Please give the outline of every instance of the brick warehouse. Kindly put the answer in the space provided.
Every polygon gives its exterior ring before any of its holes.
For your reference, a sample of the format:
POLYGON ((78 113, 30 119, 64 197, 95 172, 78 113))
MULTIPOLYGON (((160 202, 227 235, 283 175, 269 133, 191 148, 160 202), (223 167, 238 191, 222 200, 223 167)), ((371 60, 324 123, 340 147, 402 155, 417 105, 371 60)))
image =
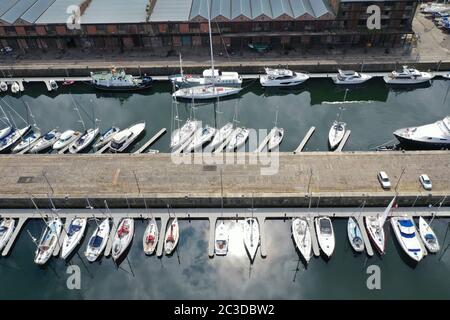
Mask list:
MULTIPOLYGON (((208 45, 208 7, 207 0, 0 0, 0 40, 3 47, 9 46, 17 50, 30 51, 37 49, 104 48, 145 48, 150 50, 156 48, 198 47, 208 45), (81 30, 72 30, 66 27, 71 14, 68 8, 72 5, 79 6, 81 15, 81 30)), ((402 44, 406 35, 412 35, 412 21, 418 5, 418 0, 379 1, 350 0, 210 0, 213 37, 214 47, 225 46, 235 51, 246 47, 248 43, 266 43, 276 47, 290 46, 303 48, 338 45, 391 47, 402 44), (382 29, 370 31, 366 27, 367 14, 365 9, 372 4, 380 5, 382 13, 382 29)))

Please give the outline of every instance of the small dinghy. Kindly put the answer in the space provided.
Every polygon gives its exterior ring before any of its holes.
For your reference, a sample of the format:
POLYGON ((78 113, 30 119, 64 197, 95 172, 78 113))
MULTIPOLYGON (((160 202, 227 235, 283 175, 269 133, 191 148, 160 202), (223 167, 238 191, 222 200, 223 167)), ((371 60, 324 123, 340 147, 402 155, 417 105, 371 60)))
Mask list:
POLYGON ((424 256, 424 252, 420 244, 416 229, 412 218, 400 217, 392 217, 390 221, 395 234, 398 241, 400 245, 404 251, 410 258, 416 262, 419 262, 424 256))
POLYGON ((98 149, 103 147, 104 146, 108 143, 111 142, 115 134, 119 132, 121 128, 115 127, 114 126, 110 128, 105 132, 103 133, 95 144, 94 147, 94 149, 98 149))
POLYGON ((56 81, 54 80, 50 80, 49 83, 51 91, 56 91, 58 89, 58 85, 56 81))
POLYGON ((229 138, 233 131, 233 124, 231 123, 227 123, 221 128, 217 131, 211 143, 210 144, 210 148, 211 146, 212 150, 218 147, 229 138))
POLYGON ((292 235, 294 239, 296 246, 300 252, 307 263, 309 262, 312 256, 312 242, 310 228, 306 219, 302 218, 295 218, 292 222, 292 235))
POLYGON ((67 80, 63 82, 63 86, 70 86, 76 83, 75 82, 74 80, 67 80))
POLYGON ((255 218, 246 218, 244 224, 244 244, 248 254, 251 262, 253 263, 254 260, 256 255, 257 250, 260 244, 260 236, 258 220, 255 218))
POLYGON ((151 255, 155 252, 158 241, 159 235, 158 227, 155 218, 152 217, 149 221, 148 225, 144 233, 143 239, 143 243, 144 253, 147 255, 151 255))
POLYGON ((166 255, 172 255, 178 243, 179 239, 179 229, 178 222, 177 218, 174 218, 168 226, 165 235, 165 240, 164 244, 165 250, 166 255))
POLYGON ((440 246, 436 235, 428 223, 421 216, 419 219, 419 233, 421 238, 427 249, 430 253, 435 253, 439 251, 440 250, 440 246))
POLYGON ((56 129, 53 130, 47 133, 34 144, 28 152, 31 153, 37 153, 48 149, 52 147, 57 140, 58 142, 58 140, 61 135, 61 133, 56 129))
POLYGON ((227 147, 228 152, 232 152, 237 149, 238 149, 245 144, 249 136, 249 130, 245 128, 236 128, 231 135, 230 141, 227 147))
POLYGON ((317 234, 319 245, 321 249, 328 258, 331 257, 335 247, 335 239, 333 227, 330 218, 326 217, 320 217, 315 219, 315 226, 317 234))
POLYGON ((450 73, 449 73, 445 75, 443 75, 444 78, 450 80, 450 73))
POLYGON ((102 222, 96 229, 90 238, 88 245, 85 252, 85 255, 88 261, 93 262, 98 259, 98 258, 102 253, 105 248, 107 243, 110 230, 110 226, 109 219, 107 218, 102 221, 102 222))
POLYGON ((225 224, 224 221, 220 221, 222 222, 216 224, 215 235, 215 254, 219 256, 224 256, 226 255, 228 251, 229 235, 228 228, 225 224))
POLYGON ((279 146, 283 139, 284 135, 284 130, 285 129, 276 127, 272 129, 272 134, 269 140, 268 145, 268 150, 271 151, 274 149, 279 146))
POLYGON ((14 230, 15 226, 15 219, 3 218, 0 224, 0 252, 1 252, 8 242, 14 230))
POLYGON ((23 137, 22 141, 13 148, 12 151, 14 153, 18 153, 31 146, 37 141, 41 138, 41 132, 38 130, 33 130, 23 137))
POLYGON ((16 94, 17 93, 20 91, 20 87, 18 83, 16 82, 15 82, 11 85, 11 89, 12 93, 16 94))
POLYGON ((58 244, 61 234, 63 226, 60 218, 54 218, 48 222, 45 230, 39 242, 37 249, 36 249, 34 262, 39 265, 44 265, 49 259, 52 256, 57 244, 58 244))
POLYGON ((67 230, 65 230, 65 236, 63 242, 61 253, 61 259, 67 259, 71 254, 78 244, 80 243, 85 231, 87 223, 87 218, 75 218, 70 224, 67 230))
POLYGON ((99 128, 98 128, 93 129, 91 128, 86 131, 86 133, 72 143, 69 148, 69 152, 73 154, 79 153, 81 152, 90 146, 99 133, 99 128))
POLYGON ((329 134, 329 146, 331 150, 333 150, 337 148, 337 147, 344 137, 346 130, 346 123, 344 122, 334 121, 333 124, 330 129, 329 134))
POLYGON ((0 90, 1 92, 5 92, 8 90, 8 86, 7 83, 2 81, 1 83, 0 81, 0 90))
POLYGON ((131 218, 126 218, 121 220, 114 236, 112 247, 112 256, 115 261, 119 259, 126 250, 130 244, 133 238, 134 234, 134 220, 131 218))
POLYGON ((363 252, 365 247, 361 231, 357 222, 354 217, 350 217, 348 220, 347 229, 348 238, 351 245, 354 250, 359 253, 359 252, 363 252))

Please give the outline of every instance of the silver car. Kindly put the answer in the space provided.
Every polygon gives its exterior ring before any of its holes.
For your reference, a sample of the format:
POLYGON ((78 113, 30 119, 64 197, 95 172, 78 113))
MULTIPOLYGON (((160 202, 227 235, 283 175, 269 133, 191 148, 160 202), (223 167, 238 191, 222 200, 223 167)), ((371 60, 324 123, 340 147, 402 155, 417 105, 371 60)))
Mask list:
POLYGON ((423 174, 419 176, 419 180, 422 186, 425 190, 427 190, 431 191, 432 189, 432 183, 430 179, 427 174, 423 174))
POLYGON ((380 183, 383 189, 388 190, 391 188, 391 183, 388 176, 387 175, 384 171, 380 171, 377 176, 380 183))

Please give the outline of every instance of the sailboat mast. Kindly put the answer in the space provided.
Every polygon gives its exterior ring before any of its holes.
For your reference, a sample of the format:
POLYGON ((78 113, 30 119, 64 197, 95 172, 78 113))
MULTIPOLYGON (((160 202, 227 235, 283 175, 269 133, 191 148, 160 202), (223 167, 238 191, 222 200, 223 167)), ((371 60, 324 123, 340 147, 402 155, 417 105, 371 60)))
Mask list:
POLYGON ((212 40, 211 21, 211 10, 210 1, 212 0, 207 0, 208 18, 209 37, 210 46, 211 64, 212 77, 212 81, 213 87, 215 84, 215 74, 214 67, 213 48, 212 40))

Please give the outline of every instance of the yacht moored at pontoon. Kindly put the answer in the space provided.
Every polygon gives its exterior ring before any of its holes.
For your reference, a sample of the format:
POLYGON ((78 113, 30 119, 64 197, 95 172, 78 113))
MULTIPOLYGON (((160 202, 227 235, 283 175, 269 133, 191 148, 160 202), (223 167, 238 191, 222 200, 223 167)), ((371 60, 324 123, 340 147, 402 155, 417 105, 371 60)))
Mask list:
POLYGON ((392 72, 383 78, 386 83, 389 84, 405 85, 410 84, 419 84, 429 82, 433 77, 432 73, 418 71, 417 69, 408 67, 409 66, 403 66, 403 70, 399 72, 395 71, 392 72))
POLYGON ((371 79, 372 77, 371 75, 355 72, 357 71, 349 70, 344 70, 338 69, 338 75, 332 78, 334 83, 340 85, 344 85, 361 84, 371 79))
POLYGON ((265 68, 266 75, 260 75, 260 84, 264 87, 283 87, 296 86, 301 84, 310 78, 308 75, 303 73, 294 72, 288 69, 279 69, 265 68))

